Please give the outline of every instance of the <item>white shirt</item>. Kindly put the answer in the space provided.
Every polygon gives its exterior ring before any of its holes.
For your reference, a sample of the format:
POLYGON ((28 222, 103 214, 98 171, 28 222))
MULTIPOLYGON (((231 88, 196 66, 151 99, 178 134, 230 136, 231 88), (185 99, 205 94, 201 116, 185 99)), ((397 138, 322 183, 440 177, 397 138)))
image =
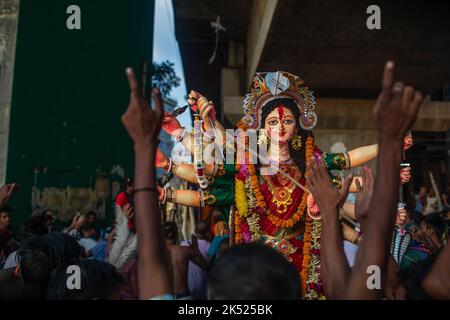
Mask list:
POLYGON ((4 269, 14 268, 18 265, 17 256, 17 251, 14 251, 10 253, 5 261, 3 268, 4 269))
POLYGON ((81 238, 79 242, 82 247, 84 248, 86 253, 87 253, 91 250, 97 245, 97 241, 91 238, 81 238))
MULTIPOLYGON (((198 296, 206 296, 206 292, 207 272, 196 265, 189 260, 188 275, 188 287, 190 292, 195 298, 198 296)), ((205 259, 207 259, 207 253, 209 248, 211 244, 206 240, 198 239, 198 247, 200 252, 205 259)), ((188 241, 184 241, 179 245, 185 246, 189 246, 188 241)))
POLYGON ((359 248, 358 246, 346 240, 345 239, 343 243, 344 247, 344 250, 347 261, 350 267, 353 267, 354 263, 355 265, 356 255, 359 248))

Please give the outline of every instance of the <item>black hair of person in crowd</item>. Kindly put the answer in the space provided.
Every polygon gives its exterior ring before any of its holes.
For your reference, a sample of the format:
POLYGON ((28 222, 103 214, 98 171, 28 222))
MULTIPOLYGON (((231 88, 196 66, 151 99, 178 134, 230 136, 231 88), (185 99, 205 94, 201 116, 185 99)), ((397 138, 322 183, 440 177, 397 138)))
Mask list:
POLYGON ((72 260, 82 257, 83 253, 83 249, 73 237, 63 233, 51 233, 51 234, 40 236, 33 236, 23 243, 18 251, 20 271, 21 276, 26 286, 32 287, 38 292, 39 298, 45 298, 48 284, 50 280, 51 272, 60 266, 72 260))
POLYGON ((294 266, 290 263, 280 254, 271 248, 260 244, 253 243, 234 246, 224 252, 224 253, 215 263, 208 278, 208 299, 213 300, 233 299, 240 300, 293 300, 300 299, 301 287, 301 281, 298 273, 294 266))
POLYGON ((18 234, 19 240, 22 244, 24 242, 33 236, 38 235, 45 235, 49 233, 49 231, 46 225, 40 221, 31 218, 25 222, 20 226, 18 234))
POLYGON ((123 281, 121 276, 114 266, 108 263, 94 260, 75 260, 62 265, 52 273, 52 277, 49 283, 47 291, 47 300, 119 300, 120 296, 120 291, 123 281), (70 289, 67 285, 69 278, 76 273, 66 272, 70 266, 75 266, 79 267, 80 273, 80 285, 79 289, 70 289))

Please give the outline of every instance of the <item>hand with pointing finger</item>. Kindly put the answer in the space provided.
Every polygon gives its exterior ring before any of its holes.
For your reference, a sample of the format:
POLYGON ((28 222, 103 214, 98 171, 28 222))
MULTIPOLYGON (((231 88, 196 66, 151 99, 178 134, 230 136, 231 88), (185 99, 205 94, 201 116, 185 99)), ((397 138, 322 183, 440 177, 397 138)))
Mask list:
POLYGON ((122 117, 122 121, 130 136, 136 146, 152 147, 156 147, 158 143, 158 138, 161 128, 162 121, 164 113, 163 103, 159 89, 153 89, 152 94, 155 105, 155 110, 152 110, 144 97, 136 80, 134 72, 130 67, 126 71, 131 92, 130 101, 127 111, 125 113, 122 117))
POLYGON ((418 110, 423 101, 423 97, 421 93, 410 86, 406 86, 400 82, 393 83, 394 63, 390 61, 386 63, 382 83, 382 90, 375 105, 373 112, 380 140, 384 141, 393 139, 397 142, 402 143, 405 136, 417 117, 418 110))

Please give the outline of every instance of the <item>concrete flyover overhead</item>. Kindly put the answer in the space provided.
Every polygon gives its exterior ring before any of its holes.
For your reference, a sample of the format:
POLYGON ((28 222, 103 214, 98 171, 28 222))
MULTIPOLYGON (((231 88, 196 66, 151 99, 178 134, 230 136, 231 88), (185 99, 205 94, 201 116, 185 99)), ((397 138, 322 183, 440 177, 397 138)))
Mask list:
POLYGON ((416 189, 422 184, 429 184, 429 172, 433 172, 439 183, 443 188, 450 177, 450 47, 450 1, 375 1, 381 11, 381 30, 368 30, 366 23, 368 18, 367 9, 374 2, 366 0, 333 1, 321 0, 173 0, 175 15, 176 36, 180 46, 188 89, 196 89, 214 101, 225 127, 232 128, 242 116, 242 98, 248 90, 252 76, 257 71, 287 71, 301 77, 317 98, 318 123, 314 133, 318 145, 324 151, 342 151, 365 145, 376 143, 377 137, 373 123, 371 109, 380 91, 383 66, 387 60, 394 60, 396 64, 395 77, 415 87, 427 95, 414 128, 415 146, 407 153, 407 160, 415 170, 410 187, 416 189), (219 16, 226 31, 219 34, 218 52, 213 64, 207 64, 214 51, 216 36, 210 24, 219 16))
MULTIPOLYGON (((381 11, 381 30, 367 30, 367 7, 373 3, 365 0, 335 1, 315 0, 229 0, 225 1, 203 0, 174 0, 176 36, 180 46, 188 89, 197 89, 213 100, 222 111, 224 123, 233 125, 241 113, 240 98, 247 90, 251 78, 255 71, 270 71, 283 70, 299 75, 315 93, 320 105, 321 99, 336 99, 341 117, 352 116, 356 107, 342 108, 347 100, 373 100, 378 95, 383 64, 389 59, 396 61, 396 77, 441 100, 442 90, 450 81, 450 20, 448 16, 450 3, 420 1, 378 1, 381 11), (226 31, 220 33, 218 54, 215 61, 209 66, 208 61, 213 52, 216 38, 210 23, 219 16, 226 31)), ((419 126, 428 131, 443 131, 444 127, 450 128, 448 113, 439 114, 430 112, 439 118, 428 121, 430 127, 419 126)), ((359 129, 357 121, 338 121, 342 129, 359 129)), ((326 119, 328 112, 320 112, 319 128, 324 123, 336 123, 326 119)), ((437 110, 446 110, 447 102, 438 101, 432 105, 437 110)), ((336 111, 330 112, 330 117, 335 117, 336 111)), ((332 108, 327 100, 327 109, 332 108)))

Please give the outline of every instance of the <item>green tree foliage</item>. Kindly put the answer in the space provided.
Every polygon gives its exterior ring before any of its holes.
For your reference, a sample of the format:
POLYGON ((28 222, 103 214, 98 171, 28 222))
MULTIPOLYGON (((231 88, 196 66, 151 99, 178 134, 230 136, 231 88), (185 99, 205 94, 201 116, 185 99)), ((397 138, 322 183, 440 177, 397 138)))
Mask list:
POLYGON ((160 63, 153 63, 152 78, 152 87, 158 87, 160 90, 163 96, 168 96, 173 88, 179 87, 180 83, 180 79, 176 74, 174 70, 174 63, 168 61, 164 61, 160 63))

